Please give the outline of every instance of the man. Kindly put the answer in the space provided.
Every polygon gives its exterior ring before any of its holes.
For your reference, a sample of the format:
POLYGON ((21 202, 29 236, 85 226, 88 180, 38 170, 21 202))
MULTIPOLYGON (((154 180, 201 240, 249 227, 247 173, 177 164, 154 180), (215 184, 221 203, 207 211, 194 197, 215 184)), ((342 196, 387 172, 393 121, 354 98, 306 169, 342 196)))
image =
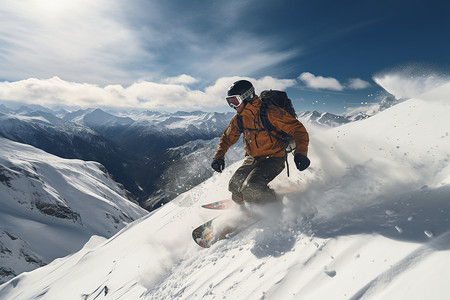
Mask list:
MULTIPOLYGON (((253 85, 247 80, 239 80, 231 85, 226 98, 229 105, 236 110, 237 114, 233 117, 221 138, 211 166, 215 171, 220 172, 225 168, 225 154, 231 146, 237 142, 241 134, 238 118, 242 120, 241 127, 243 131, 247 156, 243 164, 234 174, 229 183, 229 190, 232 194, 232 199, 239 204, 246 202, 257 203, 263 203, 272 202, 277 200, 275 192, 268 187, 268 183, 274 179, 285 167, 286 144, 282 141, 269 134, 262 124, 260 116, 261 100, 255 93, 253 85)), ((307 156, 309 137, 305 127, 295 118, 278 106, 272 105, 267 110, 267 115, 271 124, 278 130, 286 133, 294 137, 296 147, 294 160, 297 167, 301 172, 311 164, 307 156)))

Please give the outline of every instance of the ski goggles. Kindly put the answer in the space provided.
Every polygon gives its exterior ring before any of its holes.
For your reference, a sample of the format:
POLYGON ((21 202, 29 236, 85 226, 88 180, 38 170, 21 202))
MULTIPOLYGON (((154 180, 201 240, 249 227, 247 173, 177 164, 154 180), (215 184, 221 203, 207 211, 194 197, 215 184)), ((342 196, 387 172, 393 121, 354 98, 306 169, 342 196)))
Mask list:
POLYGON ((235 108, 235 109, 241 105, 243 101, 242 97, 239 95, 233 95, 226 97, 226 99, 230 107, 235 108))
POLYGON ((254 89, 253 87, 248 90, 248 91, 241 95, 231 95, 226 97, 227 102, 229 105, 231 107, 236 109, 238 107, 242 104, 242 102, 254 93, 254 89))

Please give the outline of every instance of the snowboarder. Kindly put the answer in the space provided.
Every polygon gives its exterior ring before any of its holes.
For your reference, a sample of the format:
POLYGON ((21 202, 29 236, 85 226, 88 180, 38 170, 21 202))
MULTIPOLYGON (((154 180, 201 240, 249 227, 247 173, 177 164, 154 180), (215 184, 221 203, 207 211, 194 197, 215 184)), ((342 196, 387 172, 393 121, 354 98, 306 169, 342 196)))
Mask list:
MULTIPOLYGON (((229 105, 238 112, 232 119, 221 137, 218 148, 213 158, 211 166, 215 171, 220 172, 225 168, 225 154, 231 146, 237 142, 241 134, 241 127, 244 134, 246 157, 241 167, 239 167, 232 177, 229 183, 229 190, 232 194, 232 199, 239 204, 246 202, 255 203, 266 203, 276 201, 276 193, 267 186, 285 167, 286 143, 272 136, 262 125, 260 113, 262 101, 255 93, 252 83, 246 80, 239 80, 232 84, 228 90, 226 99, 229 105)), ((294 160, 297 168, 302 171, 309 167, 310 161, 307 156, 309 136, 303 124, 280 107, 272 105, 267 108, 267 115, 270 122, 278 131, 284 132, 293 137, 296 145, 294 160)))

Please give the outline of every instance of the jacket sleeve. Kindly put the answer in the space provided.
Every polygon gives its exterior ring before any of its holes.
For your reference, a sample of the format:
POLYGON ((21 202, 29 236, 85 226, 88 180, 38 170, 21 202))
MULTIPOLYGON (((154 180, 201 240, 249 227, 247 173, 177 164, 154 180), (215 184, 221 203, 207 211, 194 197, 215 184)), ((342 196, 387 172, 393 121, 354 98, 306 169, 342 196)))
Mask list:
POLYGON ((221 139, 220 137, 219 145, 216 152, 214 156, 214 158, 219 158, 224 159, 226 153, 230 147, 238 141, 241 134, 237 122, 237 113, 232 119, 222 135, 221 139))
POLYGON ((284 132, 294 137, 295 142, 296 146, 295 153, 299 153, 307 156, 308 151, 309 139, 309 135, 306 129, 301 122, 282 109, 274 106, 270 106, 268 110, 268 114, 269 120, 276 129, 284 132))

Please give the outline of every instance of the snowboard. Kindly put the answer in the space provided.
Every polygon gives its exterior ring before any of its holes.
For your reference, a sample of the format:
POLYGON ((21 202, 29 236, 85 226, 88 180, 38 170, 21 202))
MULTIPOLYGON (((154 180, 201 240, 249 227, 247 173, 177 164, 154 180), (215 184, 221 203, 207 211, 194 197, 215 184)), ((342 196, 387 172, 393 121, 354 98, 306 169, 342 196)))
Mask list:
MULTIPOLYGON (((232 218, 228 215, 221 215, 212 219, 201 225, 193 230, 192 235, 193 240, 200 246, 204 248, 209 248, 217 242, 221 240, 230 238, 234 236, 258 221, 260 218, 250 212, 242 212, 236 211, 236 214, 242 214, 236 218, 232 218), (233 222, 229 220, 234 219, 233 222)), ((232 203, 225 200, 227 204, 215 202, 207 205, 203 205, 202 207, 210 209, 220 209, 220 210, 234 207, 236 205, 231 199, 232 203)))
POLYGON ((232 200, 230 199, 224 199, 226 200, 222 200, 218 201, 203 205, 201 206, 204 208, 216 210, 220 210, 229 209, 235 207, 236 207, 237 204, 232 200))

